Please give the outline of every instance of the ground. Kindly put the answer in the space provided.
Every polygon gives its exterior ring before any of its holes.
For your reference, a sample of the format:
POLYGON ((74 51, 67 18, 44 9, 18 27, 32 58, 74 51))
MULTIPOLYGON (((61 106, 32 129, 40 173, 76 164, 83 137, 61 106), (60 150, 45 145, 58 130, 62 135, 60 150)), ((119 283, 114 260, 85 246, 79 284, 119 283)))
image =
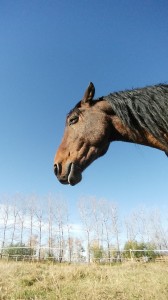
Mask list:
POLYGON ((73 265, 63 264, 41 263, 15 262, 8 262, 0 261, 0 300, 17 300, 30 299, 39 300, 43 299, 48 300, 54 300, 58 299, 63 300, 113 300, 131 300, 135 299, 152 300, 168 300, 168 264, 162 263, 141 263, 131 262, 109 266, 103 265, 73 265))

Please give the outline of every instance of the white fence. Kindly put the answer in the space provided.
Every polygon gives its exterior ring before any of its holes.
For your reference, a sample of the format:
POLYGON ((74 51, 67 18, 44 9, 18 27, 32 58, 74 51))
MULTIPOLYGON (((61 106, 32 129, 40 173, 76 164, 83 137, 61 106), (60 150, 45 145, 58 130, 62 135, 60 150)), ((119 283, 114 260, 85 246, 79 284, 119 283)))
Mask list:
POLYGON ((31 247, 6 247, 4 248, 0 248, 0 259, 20 261, 51 261, 55 262, 84 263, 90 263, 94 262, 99 263, 107 263, 111 264, 112 263, 128 261, 147 262, 152 261, 159 262, 163 261, 164 262, 168 262, 168 250, 135 250, 132 249, 119 251, 113 250, 109 252, 105 251, 101 253, 90 251, 90 253, 77 253, 68 251, 66 252, 59 248, 40 247, 36 248, 31 247))

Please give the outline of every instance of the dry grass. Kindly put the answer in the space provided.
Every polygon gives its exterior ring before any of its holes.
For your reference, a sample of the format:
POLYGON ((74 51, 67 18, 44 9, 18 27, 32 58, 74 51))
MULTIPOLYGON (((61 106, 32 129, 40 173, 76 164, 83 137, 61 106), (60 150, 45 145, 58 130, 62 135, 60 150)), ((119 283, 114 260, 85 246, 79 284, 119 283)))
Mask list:
POLYGON ((0 261, 0 300, 16 300, 31 299, 38 300, 42 299, 49 300, 55 300, 59 299, 64 300, 114 300, 131 300, 135 299, 146 300, 168 300, 168 264, 162 263, 151 263, 147 264, 133 263, 129 263, 121 265, 110 266, 82 265, 57 265, 37 263, 11 262, 6 262, 0 261))

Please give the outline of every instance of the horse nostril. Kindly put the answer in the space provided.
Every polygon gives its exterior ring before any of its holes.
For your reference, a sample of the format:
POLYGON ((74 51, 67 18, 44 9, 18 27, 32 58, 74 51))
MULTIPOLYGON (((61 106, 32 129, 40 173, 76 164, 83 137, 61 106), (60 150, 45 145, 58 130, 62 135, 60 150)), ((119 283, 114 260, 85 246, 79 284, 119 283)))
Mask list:
POLYGON ((57 176, 58 171, 57 164, 54 164, 54 174, 57 176))
POLYGON ((62 167, 60 163, 58 163, 56 164, 55 162, 54 167, 54 172, 56 176, 60 175, 62 171, 62 167))

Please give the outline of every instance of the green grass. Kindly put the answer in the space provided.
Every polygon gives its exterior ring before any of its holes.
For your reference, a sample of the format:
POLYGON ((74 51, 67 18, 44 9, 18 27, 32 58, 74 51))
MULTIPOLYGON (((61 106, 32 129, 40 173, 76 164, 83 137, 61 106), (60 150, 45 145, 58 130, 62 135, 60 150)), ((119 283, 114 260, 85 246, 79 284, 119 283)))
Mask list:
POLYGON ((134 263, 125 263, 121 265, 108 266, 90 265, 69 265, 59 264, 55 265, 51 264, 16 262, 6 262, 0 261, 0 300, 16 300, 31 299, 38 300, 42 299, 49 300, 55 300, 59 299, 64 300, 118 300, 131 300, 135 299, 154 300, 168 300, 168 264, 162 263, 150 263, 146 264, 134 263))

